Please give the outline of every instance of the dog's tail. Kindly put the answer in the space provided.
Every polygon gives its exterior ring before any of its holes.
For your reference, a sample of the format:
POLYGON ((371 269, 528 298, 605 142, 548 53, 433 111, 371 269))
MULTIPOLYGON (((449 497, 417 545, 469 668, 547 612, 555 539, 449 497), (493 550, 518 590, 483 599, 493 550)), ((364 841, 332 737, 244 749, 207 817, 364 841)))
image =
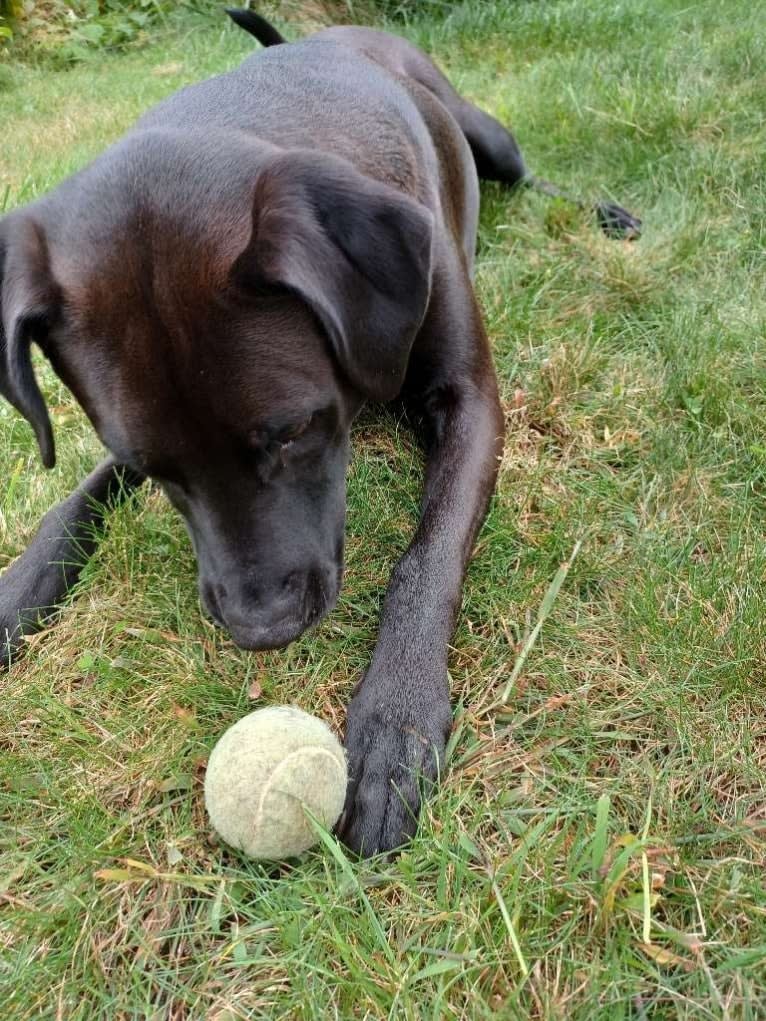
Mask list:
MULTIPOLYGON (((599 226, 608 237, 633 241, 641 237, 642 222, 622 207, 614 203, 603 201, 592 204, 599 226)), ((583 210, 589 208, 589 203, 577 198, 543 178, 528 174, 519 182, 550 197, 561 199, 583 210)))
POLYGON ((257 39, 265 47, 287 43, 286 39, 264 18, 252 11, 244 9, 226 9, 226 12, 235 24, 242 28, 257 39))

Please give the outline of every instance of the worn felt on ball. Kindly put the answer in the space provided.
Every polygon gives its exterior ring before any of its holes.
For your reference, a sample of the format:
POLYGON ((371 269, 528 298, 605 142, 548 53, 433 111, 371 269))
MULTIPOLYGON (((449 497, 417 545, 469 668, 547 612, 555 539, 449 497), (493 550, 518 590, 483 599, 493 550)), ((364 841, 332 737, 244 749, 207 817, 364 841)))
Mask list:
POLYGON ((304 808, 329 830, 337 822, 344 804, 347 782, 347 767, 343 748, 325 723, 295 707, 281 706, 262 709, 241 718, 223 734, 210 754, 205 781, 205 804, 213 827, 227 843, 254 858, 277 860, 300 854, 316 842, 317 837, 304 808))

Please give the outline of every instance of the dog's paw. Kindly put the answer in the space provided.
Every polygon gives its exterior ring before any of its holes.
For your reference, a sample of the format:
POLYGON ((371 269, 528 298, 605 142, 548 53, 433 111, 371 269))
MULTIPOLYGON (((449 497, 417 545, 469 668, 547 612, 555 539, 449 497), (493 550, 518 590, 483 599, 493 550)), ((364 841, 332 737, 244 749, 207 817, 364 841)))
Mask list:
POLYGON ((418 692, 418 705, 402 702, 403 696, 380 685, 368 687, 370 680, 366 680, 349 706, 345 741, 349 766, 349 784, 345 806, 338 828, 339 837, 355 853, 366 856, 394 851, 414 834, 422 801, 433 787, 443 766, 445 746, 452 722, 448 697, 438 697, 423 703, 422 692, 418 692))
POLYGON ((637 240, 641 235, 642 221, 617 204, 606 202, 600 202, 594 207, 600 227, 608 237, 616 239, 637 240))
POLYGON ((12 628, 9 622, 5 622, 0 615, 0 671, 8 669, 18 647, 20 636, 20 628, 17 626, 12 628))
POLYGON ((8 589, 5 576, 0 580, 0 672, 9 668, 18 637, 19 625, 19 618, 18 611, 12 611, 12 600, 8 598, 8 589))
POLYGON ((42 617, 38 611, 18 609, 17 591, 7 584, 7 578, 5 574, 0 581, 0 671, 7 670, 24 646, 24 637, 40 629, 42 617))

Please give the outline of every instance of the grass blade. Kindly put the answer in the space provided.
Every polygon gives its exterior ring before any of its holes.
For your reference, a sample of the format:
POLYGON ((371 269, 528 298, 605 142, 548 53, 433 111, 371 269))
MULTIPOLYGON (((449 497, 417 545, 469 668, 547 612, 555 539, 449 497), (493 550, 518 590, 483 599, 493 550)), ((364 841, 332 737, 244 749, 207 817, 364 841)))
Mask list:
POLYGON ((592 843, 592 874, 594 878, 598 876, 605 859, 608 837, 608 822, 611 803, 609 794, 603 794, 598 800, 596 810, 596 823, 592 843))
POLYGON ((547 590, 541 604, 536 623, 526 640, 517 658, 510 676, 499 702, 491 708, 506 704, 533 648, 537 641, 543 626, 551 611, 562 586, 582 545, 582 540, 577 540, 569 559, 561 564, 547 590))

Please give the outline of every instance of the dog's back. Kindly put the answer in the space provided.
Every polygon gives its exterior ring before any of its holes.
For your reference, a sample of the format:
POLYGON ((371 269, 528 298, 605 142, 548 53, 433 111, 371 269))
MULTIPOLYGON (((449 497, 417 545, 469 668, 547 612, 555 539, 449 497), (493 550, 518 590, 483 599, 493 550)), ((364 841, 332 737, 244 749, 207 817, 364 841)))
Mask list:
POLYGON ((228 130, 246 134, 283 149, 304 148, 330 152, 351 161, 361 172, 423 199, 439 173, 432 138, 420 110, 403 84, 357 50, 331 38, 312 37, 306 41, 259 51, 233 71, 185 88, 155 107, 138 122, 134 130, 169 129, 196 132, 228 130))

